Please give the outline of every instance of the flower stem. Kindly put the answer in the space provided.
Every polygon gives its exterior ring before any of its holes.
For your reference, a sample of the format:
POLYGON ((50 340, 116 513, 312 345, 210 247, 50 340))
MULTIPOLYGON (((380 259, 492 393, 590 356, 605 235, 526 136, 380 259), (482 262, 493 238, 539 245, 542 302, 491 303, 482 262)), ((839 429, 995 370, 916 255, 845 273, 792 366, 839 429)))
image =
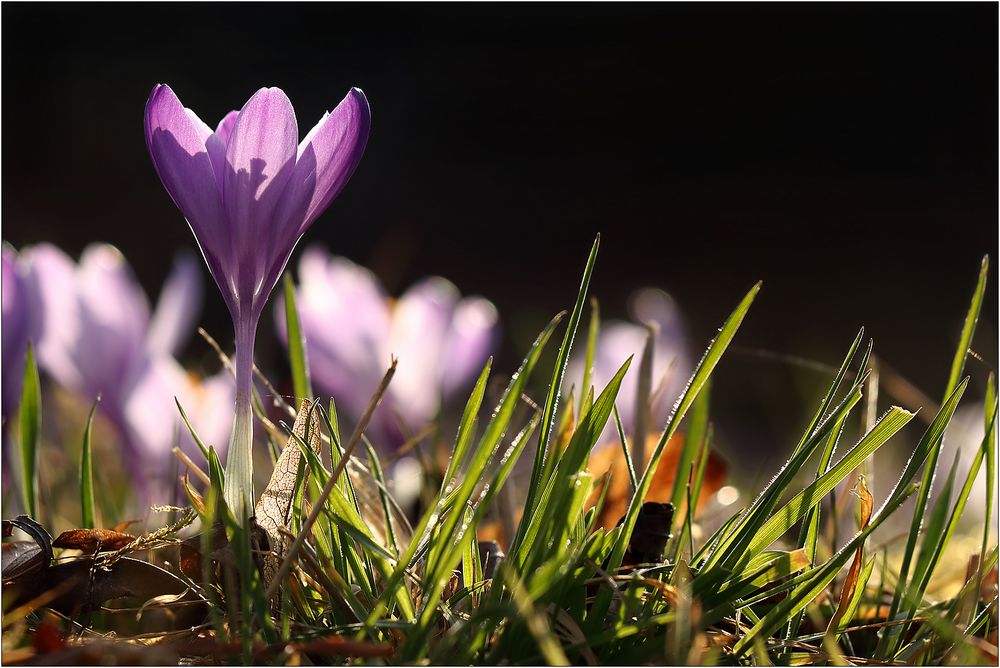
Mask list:
POLYGON ((236 376, 236 401, 233 428, 230 439, 227 458, 224 495, 227 504, 239 523, 243 525, 245 521, 253 512, 253 469, 252 452, 253 430, 252 395, 253 351, 257 322, 255 317, 252 322, 236 322, 236 347, 234 361, 236 376))

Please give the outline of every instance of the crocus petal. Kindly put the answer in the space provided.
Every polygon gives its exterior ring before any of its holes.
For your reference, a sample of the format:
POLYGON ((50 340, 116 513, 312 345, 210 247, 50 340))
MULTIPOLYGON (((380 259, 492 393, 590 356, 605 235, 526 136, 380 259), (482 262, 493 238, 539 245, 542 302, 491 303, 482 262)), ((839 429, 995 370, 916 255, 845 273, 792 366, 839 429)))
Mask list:
POLYGON ((107 397, 123 395, 132 379, 130 374, 139 360, 146 356, 143 350, 149 321, 149 305, 129 266, 118 249, 108 244, 92 244, 85 249, 81 257, 77 274, 81 329, 73 353, 86 386, 78 389, 92 398, 100 393, 107 397))
POLYGON ((31 301, 23 268, 19 265, 16 251, 5 243, 2 248, 2 317, 2 385, 2 414, 4 421, 10 416, 18 403, 21 391, 23 367, 26 349, 30 333, 31 316, 30 311, 31 301))
POLYGON ((635 292, 630 299, 630 311, 635 321, 639 323, 653 322, 657 323, 661 336, 669 341, 680 343, 684 338, 684 332, 683 319, 675 301, 669 294, 662 290, 655 288, 643 288, 635 292))
POLYGON ((394 310, 389 342, 389 352, 398 357, 399 361, 390 389, 391 395, 397 399, 397 408, 410 426, 418 428, 434 417, 440 403, 440 378, 445 339, 459 294, 454 285, 441 277, 431 277, 413 286, 400 298, 394 310))
MULTIPOLYGON (((174 400, 174 396, 182 396, 187 382, 184 371, 176 361, 168 357, 146 359, 136 373, 136 377, 124 405, 124 415, 133 446, 138 448, 140 458, 156 466, 162 466, 169 461, 170 452, 179 435, 179 430, 182 426, 174 400)), ((150 474, 163 473, 150 466, 150 474)))
POLYGON ((252 272, 239 278, 237 282, 251 280, 251 289, 260 290, 253 282, 261 279, 270 267, 275 250, 273 213, 294 166, 298 137, 294 110, 286 95, 279 88, 263 88, 250 98, 238 115, 227 143, 226 154, 227 165, 223 188, 225 207, 233 226, 233 234, 237 247, 237 257, 241 258, 241 272, 252 272))
POLYGON ((498 318, 496 309, 490 301, 480 297, 470 297, 462 300, 456 307, 447 337, 442 370, 442 390, 445 397, 464 387, 482 371, 495 339, 498 318))
POLYGON ((60 384, 71 389, 82 387, 83 381, 74 356, 74 343, 80 335, 81 323, 75 262, 55 245, 43 243, 23 250, 22 256, 28 268, 29 280, 38 303, 40 332, 36 348, 39 365, 60 384))
POLYGON ((333 111, 326 114, 299 144, 297 162, 282 205, 282 216, 302 234, 340 192, 352 175, 364 152, 370 129, 370 107, 361 89, 353 88, 333 111))
POLYGON ((217 127, 215 133, 224 145, 228 145, 229 140, 240 111, 234 110, 228 113, 220 122, 217 127))
POLYGON ((187 341, 194 328, 196 319, 201 311, 203 297, 202 276, 197 259, 189 253, 179 253, 175 259, 172 270, 161 290, 146 338, 147 349, 154 354, 175 355, 187 341))
POLYGON ((239 111, 232 111, 223 118, 215 131, 206 140, 206 147, 214 170, 221 198, 227 165, 226 160, 227 145, 238 115, 239 111))
MULTIPOLYGON (((344 258, 330 256, 315 244, 304 250, 298 268, 299 283, 296 298, 302 330, 306 339, 312 380, 323 393, 333 395, 340 405, 356 416, 362 411, 384 372, 389 358, 382 359, 385 353, 390 319, 386 296, 374 275, 368 270, 344 258)), ((279 338, 287 345, 283 300, 278 298, 274 311, 279 338)))
MULTIPOLYGON (((185 378, 181 392, 177 397, 200 439, 207 445, 213 446, 220 455, 224 455, 233 421, 235 394, 235 382, 228 370, 224 370, 213 376, 199 380, 190 375, 185 378)), ((192 456, 200 454, 188 428, 181 422, 179 440, 181 449, 192 456)))
POLYGON ((147 144, 156 170, 165 188, 190 225, 200 246, 210 270, 228 300, 224 268, 231 266, 230 231, 214 168, 206 144, 213 135, 206 137, 203 125, 194 114, 185 109, 169 86, 160 84, 154 88, 147 103, 145 113, 145 131, 147 144))

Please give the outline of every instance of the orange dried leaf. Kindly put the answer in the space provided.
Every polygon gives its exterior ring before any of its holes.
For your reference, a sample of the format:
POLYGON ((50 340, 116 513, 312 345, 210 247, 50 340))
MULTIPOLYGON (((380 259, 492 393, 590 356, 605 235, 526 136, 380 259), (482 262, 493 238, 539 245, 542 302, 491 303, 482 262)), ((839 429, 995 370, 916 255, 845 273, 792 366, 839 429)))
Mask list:
POLYGON ((53 547, 79 550, 88 554, 100 551, 112 551, 120 549, 135 540, 134 536, 116 531, 103 529, 77 529, 64 532, 52 543, 53 547))
MULTIPOLYGON (((607 444, 592 451, 588 469, 597 478, 611 470, 610 486, 596 526, 611 530, 625 513, 629 504, 630 486, 625 459, 620 445, 607 444)), ((667 443, 644 502, 669 503, 684 441, 683 434, 676 434, 667 443)), ((725 460, 710 451, 701 492, 696 505, 700 509, 726 483, 727 467, 725 460)), ((649 434, 645 450, 651 456, 659 438, 658 434, 649 434)), ((601 491, 597 489, 588 503, 588 508, 594 505, 601 491)), ((637 475, 641 475, 637 462, 637 475)), ((682 508, 674 512, 683 512, 682 508)))
POLYGON ((390 657, 393 653, 393 648, 389 645, 358 641, 339 636, 329 636, 320 639, 304 643, 292 643, 288 647, 310 654, 331 654, 355 657, 390 657))
MULTIPOLYGON (((864 543, 862 542, 858 547, 842 589, 837 610, 831 618, 827 628, 828 634, 834 631, 845 614, 856 589, 862 568, 864 553, 864 543)), ((861 519, 860 530, 864 530, 869 524, 873 508, 873 497, 868 488, 863 475, 859 475, 856 491, 860 501, 861 519)))

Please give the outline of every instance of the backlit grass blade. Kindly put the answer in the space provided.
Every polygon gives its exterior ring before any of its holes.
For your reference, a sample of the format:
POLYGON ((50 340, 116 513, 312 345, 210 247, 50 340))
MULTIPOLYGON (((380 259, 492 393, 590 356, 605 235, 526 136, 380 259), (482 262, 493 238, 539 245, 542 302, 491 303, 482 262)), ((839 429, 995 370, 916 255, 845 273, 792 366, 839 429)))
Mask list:
MULTIPOLYGON (((900 600, 910 574, 909 570, 919 537, 921 527, 936 473, 941 441, 939 440, 930 451, 924 471, 920 490, 916 498, 915 508, 899 573, 898 582, 890 609, 890 617, 894 617, 899 609, 900 600)), ((977 283, 964 322, 959 342, 954 355, 944 397, 949 396, 958 385, 973 338, 984 298, 989 264, 987 255, 982 261, 977 283)), ((898 646, 894 644, 890 649, 883 641, 879 646, 879 656, 883 657, 894 653, 898 646)), ((889 638, 894 642, 899 639, 899 629, 888 629, 882 640, 889 638)))
POLYGON ((986 489, 985 500, 983 537, 980 554, 980 562, 976 578, 976 590, 978 591, 985 573, 984 566, 985 557, 989 543, 994 496, 994 489, 996 470, 996 435, 995 428, 991 431, 989 426, 995 420, 997 396, 996 392, 995 377, 992 372, 988 377, 985 404, 985 425, 987 442, 989 446, 986 450, 986 470, 985 483, 986 489))
POLYGON ((736 563, 741 564, 768 546, 798 522, 808 510, 817 504, 866 459, 885 443, 913 418, 915 414, 898 407, 892 407, 863 439, 823 475, 808 486, 772 515, 761 527, 750 542, 747 549, 736 563))
MULTIPOLYGON (((463 508, 470 498, 478 481, 507 428, 526 384, 549 338, 562 317, 561 313, 554 318, 538 336, 524 360, 518 372, 514 374, 481 438, 463 479, 454 494, 453 501, 455 507, 463 508)), ((388 602, 404 584, 404 577, 421 544, 429 538, 430 532, 437 527, 444 502, 443 498, 425 512, 395 570, 388 579, 379 598, 372 607, 365 625, 372 626, 377 622, 385 609, 388 602)), ((419 654, 424 645, 434 606, 432 595, 426 607, 432 610, 421 612, 420 625, 411 636, 408 644, 415 654, 419 654)), ((452 512, 447 515, 439 533, 446 538, 455 530, 460 513, 452 512)), ((440 580, 426 580, 439 594, 443 584, 440 580)), ((441 567, 428 561, 428 571, 441 567)), ((505 468, 502 463, 501 470, 509 474, 510 468, 505 468)))
POLYGON ((630 450, 626 436, 616 404, 613 413, 616 427, 622 449, 630 484, 630 490, 634 493, 638 486, 638 483, 630 450))
POLYGON ((25 363, 23 373, 19 415, 20 437, 20 451, 22 471, 22 492, 25 511, 32 518, 38 518, 37 497, 38 490, 37 463, 41 426, 41 405, 40 384, 33 344, 29 341, 27 346, 25 363))
POLYGON ((744 513, 729 535, 725 536, 709 557, 706 567, 713 567, 718 564, 730 569, 737 560, 741 558, 746 547, 753 539, 761 525, 765 522, 779 502, 781 497, 797 476, 822 442, 829 436, 834 426, 840 423, 861 400, 860 388, 856 386, 827 419, 806 441, 803 447, 797 449, 744 513))
MULTIPOLYGON (((683 523, 684 519, 680 511, 684 503, 686 490, 689 478, 688 473, 697 453, 702 446, 707 431, 709 414, 711 379, 708 379, 692 406, 690 420, 678 462, 671 495, 671 501, 675 510, 672 523, 671 534, 676 534, 679 526, 683 523)), ((692 515, 692 509, 687 507, 685 514, 692 515)), ((693 496, 695 503, 697 503, 697 496, 693 496)))
MULTIPOLYGON (((946 524, 959 467, 961 451, 956 450, 952 465, 943 485, 940 489, 931 509, 921 529, 926 535, 941 536, 946 524)), ((937 543, 925 540, 920 546, 912 575, 911 585, 922 579, 930 564, 937 543)))
POLYGON ((991 433, 994 427, 997 408, 995 402, 993 408, 993 422, 989 424, 980 447, 970 467, 964 483, 959 492, 943 530, 936 535, 928 535, 924 542, 933 546, 927 563, 920 572, 920 577, 914 577, 910 591, 904 596, 909 605, 908 616, 912 617, 915 613, 950 539, 954 533, 966 505, 987 450, 992 448, 991 433))
POLYGON ((93 419, 100 397, 94 401, 89 413, 83 436, 79 476, 81 500, 81 529, 95 529, 95 520, 91 441, 93 419))
POLYGON ((565 524, 567 518, 560 516, 555 510, 564 503, 562 497, 573 492, 568 482, 585 469, 589 453, 594 446, 609 418, 622 381, 632 361, 631 356, 621 367, 596 400, 575 431, 565 452, 560 455, 554 471, 539 497, 534 514, 523 518, 521 524, 527 524, 522 545, 513 547, 508 558, 526 578, 531 568, 527 565, 547 552, 543 547, 546 536, 552 532, 557 524, 565 524))
MULTIPOLYGON (((596 236, 586 264, 575 304, 570 316, 561 346, 560 346, 542 413, 537 449, 524 506, 524 513, 526 517, 534 513, 537 500, 536 496, 542 489, 548 451, 548 442, 553 428, 564 376, 586 299, 590 281, 600 243, 600 235, 596 236)), ((523 522, 518 525, 518 531, 511 543, 511 552, 515 551, 523 539, 523 532, 527 524, 523 522)), ((581 396, 585 396, 586 392, 581 390, 581 396)))
MULTIPOLYGON (((639 483, 639 488, 631 500, 623 520, 620 533, 610 556, 607 571, 614 572, 621 566, 642 502, 651 484, 666 445, 716 367, 737 332, 762 285, 759 281, 751 289, 729 316, 699 362, 687 386, 678 401, 652 454, 648 465, 639 483)), ((611 591, 603 587, 588 617, 588 631, 595 632, 603 620, 611 601, 611 591)))
POLYGON ((869 526, 859 533, 826 562, 809 571, 809 579, 791 592, 768 612, 744 635, 733 646, 733 655, 738 657, 747 652, 758 638, 763 639, 769 636, 823 592, 847 561, 853 556, 857 546, 879 527, 884 520, 892 514, 916 488, 911 485, 905 492, 888 501, 873 518, 869 526))
POLYGON ((294 285, 290 274, 286 272, 283 279, 284 289, 284 309, 289 358, 296 405, 301 405, 303 399, 313 398, 312 389, 308 369, 306 345, 301 329, 295 297, 294 285))
MULTIPOLYGON (((864 334, 863 326, 856 336, 835 377, 803 435, 796 449, 801 448, 823 420, 833 401, 861 344, 864 334)), ((868 349, 859 367, 859 371, 855 378, 855 386, 859 385, 871 352, 872 343, 869 342, 868 349)))
POLYGON ((201 451, 207 462, 209 459, 209 450, 205 443, 203 442, 194 429, 190 421, 178 399, 175 396, 175 403, 181 416, 182 420, 187 428, 193 439, 201 451))
POLYGON ((466 404, 462 417, 453 450, 445 473, 442 480, 442 491, 447 490, 452 486, 454 476, 459 466, 465 458, 466 454, 474 436, 474 427, 475 421, 481 407, 485 392, 487 382, 494 358, 490 357, 483 369, 466 404))
POLYGON ((963 326, 960 340, 953 359, 948 382, 945 392, 945 396, 951 393, 960 381, 968 354, 973 338, 983 302, 989 269, 989 256, 983 256, 977 283, 963 326))
POLYGON ((585 405, 586 397, 590 390, 593 367, 596 348, 596 343, 600 325, 600 313, 599 304, 596 298, 590 298, 590 305, 591 312, 588 329, 584 367, 582 380, 580 388, 580 403, 577 414, 582 415, 585 411, 585 405))

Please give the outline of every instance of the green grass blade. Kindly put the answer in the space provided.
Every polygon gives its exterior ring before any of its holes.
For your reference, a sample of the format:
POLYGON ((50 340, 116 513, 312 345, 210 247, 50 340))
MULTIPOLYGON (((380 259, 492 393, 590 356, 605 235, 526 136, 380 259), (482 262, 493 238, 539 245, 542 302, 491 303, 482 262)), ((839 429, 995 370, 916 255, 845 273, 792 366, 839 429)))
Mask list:
POLYGON ((79 476, 81 500, 81 529, 95 529, 95 511, 92 464, 91 440, 93 419, 100 397, 94 401, 89 413, 83 436, 79 476))
POLYGON ((996 441, 995 429, 991 432, 990 425, 995 420, 997 399, 995 377, 992 372, 988 377, 985 404, 985 430, 987 441, 989 445, 986 450, 986 478, 985 483, 986 489, 985 500, 983 537, 980 554, 980 563, 977 573, 976 581, 978 590, 984 576, 984 562, 989 543, 994 496, 994 478, 996 474, 996 450, 993 445, 996 441))
POLYGON ((580 403, 577 414, 582 415, 585 411, 585 405, 586 397, 591 388, 591 380, 596 348, 596 343, 599 331, 600 323, 600 313, 599 304, 596 298, 591 298, 590 302, 591 314, 589 322, 584 367, 582 380, 580 388, 580 403))
MULTIPOLYGON (((930 452, 923 474, 921 488, 917 496, 913 515, 898 579, 898 583, 890 609, 890 618, 898 612, 901 594, 909 577, 909 570, 919 536, 927 505, 932 489, 940 453, 940 440, 930 452)), ((964 321, 960 339, 953 358, 947 386, 944 395, 949 396, 958 385, 972 341, 984 298, 989 265, 988 256, 984 256, 975 289, 964 321)), ((900 629, 889 629, 883 638, 899 639, 900 629)), ((880 657, 895 653, 896 645, 887 652, 885 643, 880 643, 880 657)))
POLYGON ((970 467, 964 483, 953 506, 946 525, 937 535, 928 534, 925 540, 925 545, 931 540, 933 547, 926 565, 922 568, 918 579, 916 570, 911 589, 903 599, 909 602, 908 618, 913 616, 925 592, 950 539, 953 535, 966 505, 987 450, 992 449, 991 433, 994 427, 997 407, 995 402, 993 408, 993 420, 987 429, 981 445, 970 467))
POLYGON ((205 443, 203 442, 194 429, 190 421, 178 399, 175 396, 175 403, 181 416, 182 420, 187 428, 193 439, 201 451, 207 462, 209 461, 209 450, 205 443))
POLYGON ((638 487, 638 483, 630 450, 626 436, 617 407, 615 404, 613 414, 620 443, 622 448, 630 483, 630 489, 634 492, 638 487))
POLYGON ((22 491, 25 511, 32 518, 38 518, 37 495, 38 491, 37 462, 41 428, 41 403, 40 384, 33 344, 29 341, 27 346, 21 393, 19 421, 20 425, 20 450, 22 470, 22 491))
MULTIPOLYGON (((952 465, 934 504, 922 527, 924 534, 928 536, 941 536, 946 525, 960 461, 960 450, 956 450, 952 465)), ((920 546, 913 571, 911 584, 915 584, 921 580, 929 567, 936 547, 936 538, 934 542, 925 540, 920 546)))
MULTIPOLYGON (((545 346, 562 317, 562 313, 553 319, 537 337, 517 373, 513 376, 481 439, 460 486, 454 493, 453 502, 456 507, 463 508, 470 498, 478 479, 507 428, 524 388, 545 346)), ((371 610, 366 622, 368 626, 374 625, 383 613, 388 602, 404 584, 404 577, 421 544, 427 540, 432 530, 436 528, 443 508, 444 499, 440 499, 437 505, 429 507, 422 517, 407 548, 371 610)), ((420 625, 410 637, 407 644, 417 655, 425 642, 432 610, 421 615, 420 625)), ((458 513, 450 512, 440 532, 445 535, 453 530, 457 521, 458 513)), ((505 476, 510 473, 514 462, 505 456, 505 460, 501 465, 500 473, 505 476), (509 461, 510 467, 504 466, 509 461)), ((443 583, 439 580, 430 580, 432 587, 438 590, 438 597, 443 583)), ((438 566, 428 562, 428 573, 438 566)), ((494 486, 489 491, 495 494, 498 487, 494 486)))
POLYGON ((308 367, 306 345, 301 329, 296 302, 294 285, 290 274, 286 272, 283 279, 284 289, 284 309, 289 359, 294 391, 296 399, 296 405, 301 405, 302 400, 313 397, 308 367))
MULTIPOLYGON (((679 511, 684 503, 688 480, 687 473, 690 469, 697 453, 702 446, 708 427, 711 382, 709 378, 692 406, 688 429, 679 458, 671 496, 671 502, 675 509, 671 533, 676 534, 678 526, 684 521, 679 511)), ((685 514, 692 515, 692 509, 688 508, 685 514)), ((696 503, 697 496, 694 497, 696 503)))
POLYGON ((885 519, 890 516, 916 488, 911 485, 905 492, 894 499, 888 500, 881 510, 873 517, 868 527, 859 533, 826 562, 810 571, 810 577, 766 613, 733 647, 733 655, 739 657, 751 648, 757 638, 765 639, 769 636, 823 592, 845 564, 853 555, 858 545, 880 526, 885 519))
POLYGON ((963 326, 959 343, 954 356, 945 395, 949 395, 958 384, 964 370, 966 360, 973 338, 983 302, 987 280, 989 265, 989 256, 983 256, 977 283, 963 326))
POLYGON ((632 360, 631 356, 622 366, 604 389, 575 431, 565 451, 559 456, 555 471, 549 479, 539 498, 534 514, 524 516, 520 525, 527 525, 522 544, 511 550, 508 560, 517 566, 519 572, 525 577, 532 569, 529 564, 535 563, 548 552, 542 546, 548 542, 548 537, 557 526, 565 525, 565 517, 558 514, 557 509, 565 504, 565 496, 573 494, 574 487, 568 483, 585 469, 589 453, 594 446, 609 418, 622 381, 632 360))
MULTIPOLYGON (((575 304, 570 316, 562 343, 559 349, 543 410, 536 454, 532 469, 524 510, 525 517, 534 513, 537 500, 536 496, 542 488, 542 483, 548 450, 548 443, 554 423, 565 372, 587 295, 590 281, 600 243, 600 235, 596 236, 586 264, 575 304)), ((526 523, 521 522, 511 545, 511 552, 515 551, 523 539, 522 527, 526 527, 526 523)), ((587 394, 581 391, 581 396, 587 394)))
POLYGON ((474 436, 474 424, 483 400, 488 379, 494 358, 490 357, 483 369, 466 404, 461 420, 454 447, 442 483, 442 490, 447 490, 454 485, 453 479, 458 467, 465 458, 469 446, 474 436))
MULTIPOLYGON (((837 392, 844 379, 851 364, 854 359, 863 339, 864 333, 863 326, 858 333, 842 363, 834 380, 831 384, 818 409, 804 433, 796 449, 800 449, 822 421, 833 402, 837 392)), ((871 351, 872 344, 870 341, 868 349, 860 366, 856 379, 855 386, 859 385, 866 368, 867 361, 871 351)))
POLYGON ((753 540, 758 530, 771 514, 781 497, 797 476, 807 462, 832 431, 833 427, 845 418, 861 400, 861 389, 856 386, 831 415, 807 440, 804 446, 795 451, 776 476, 775 475, 745 512, 730 534, 724 537, 708 559, 707 568, 720 565, 732 570, 734 562, 741 558, 749 542, 753 540))
MULTIPOLYGON (((652 454, 648 465, 640 481, 638 490, 631 500, 609 560, 607 571, 614 572, 621 566, 642 502, 649 488, 666 445, 716 367, 737 332, 762 285, 759 281, 751 289, 725 321, 718 334, 709 346, 696 368, 674 411, 668 419, 663 433, 652 454)), ((602 622, 611 603, 611 591, 603 587, 588 617, 588 632, 595 632, 602 622)))
POLYGON ((876 424, 861 441, 825 473, 799 493, 767 520, 757 532, 737 564, 743 563, 776 540, 794 525, 812 508, 819 502, 866 459, 885 443, 913 418, 915 414, 898 407, 892 407, 876 424))
POLYGON ((376 451, 367 437, 363 435, 362 440, 368 456, 370 471, 375 481, 378 492, 380 504, 385 524, 385 534, 388 546, 393 553, 399 553, 392 516, 392 511, 381 464, 376 451))

